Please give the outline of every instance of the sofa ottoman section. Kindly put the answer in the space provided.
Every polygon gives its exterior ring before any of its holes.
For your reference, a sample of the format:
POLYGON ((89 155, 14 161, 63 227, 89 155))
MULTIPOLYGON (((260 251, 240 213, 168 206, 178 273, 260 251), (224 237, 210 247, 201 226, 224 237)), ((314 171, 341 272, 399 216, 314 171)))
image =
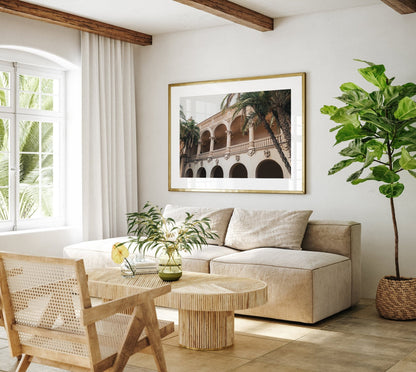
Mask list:
POLYGON ((262 280, 267 283, 269 300, 266 304, 256 308, 238 312, 242 314, 308 323, 314 323, 328 316, 345 309, 351 306, 351 262, 349 258, 341 255, 323 252, 304 251, 273 248, 258 248, 240 252, 211 260, 211 273, 223 275, 245 277, 262 280))

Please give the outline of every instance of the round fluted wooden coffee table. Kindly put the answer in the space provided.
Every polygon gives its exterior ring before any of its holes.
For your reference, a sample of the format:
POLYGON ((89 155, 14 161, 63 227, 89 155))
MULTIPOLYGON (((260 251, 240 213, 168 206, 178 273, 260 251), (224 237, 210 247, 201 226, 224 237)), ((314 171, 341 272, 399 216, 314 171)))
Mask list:
MULTIPOLYGON (((180 280, 175 282, 169 282, 172 288, 171 292, 154 300, 156 305, 179 309, 179 344, 187 348, 201 350, 217 350, 232 346, 234 338, 234 311, 259 306, 267 302, 267 286, 263 281, 246 278, 240 278, 200 273, 184 272, 180 280)), ((88 272, 90 295, 105 298, 116 298, 126 294, 135 293, 141 287, 156 287, 167 284, 155 274, 137 276, 129 278, 121 277, 119 269, 105 269, 96 269, 88 272)))

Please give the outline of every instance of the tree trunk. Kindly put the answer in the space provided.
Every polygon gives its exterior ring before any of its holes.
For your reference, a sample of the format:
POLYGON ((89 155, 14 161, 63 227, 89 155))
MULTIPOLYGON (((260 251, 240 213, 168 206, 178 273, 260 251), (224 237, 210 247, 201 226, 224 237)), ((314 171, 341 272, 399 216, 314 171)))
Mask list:
POLYGON ((394 233, 395 239, 395 262, 396 280, 400 280, 399 259, 399 253, 398 255, 399 249, 399 240, 397 224, 396 218, 395 209, 393 198, 390 198, 391 213, 393 222, 394 233))
POLYGON ((288 161, 286 157, 271 128, 264 117, 263 116, 258 114, 258 115, 262 122, 265 128, 268 132, 271 138, 273 143, 279 154, 285 166, 289 173, 291 173, 291 166, 288 161))
POLYGON ((288 117, 287 113, 282 109, 273 109, 272 112, 276 119, 276 120, 280 127, 282 131, 286 141, 288 145, 289 153, 291 150, 291 133, 290 120, 288 117))

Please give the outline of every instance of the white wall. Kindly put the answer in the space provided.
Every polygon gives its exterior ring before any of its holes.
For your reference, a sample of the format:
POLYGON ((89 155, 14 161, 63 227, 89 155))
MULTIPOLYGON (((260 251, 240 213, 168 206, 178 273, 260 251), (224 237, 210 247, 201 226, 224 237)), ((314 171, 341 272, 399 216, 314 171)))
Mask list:
MULTIPOLYGON (((68 119, 68 136, 72 147, 67 167, 71 170, 70 174, 72 178, 68 180, 70 198, 67 203, 70 211, 69 222, 71 226, 62 228, 20 232, 0 233, 0 250, 4 250, 39 255, 62 256, 62 248, 67 245, 81 240, 79 191, 80 183, 75 171, 80 169, 80 153, 74 145, 79 141, 81 95, 80 94, 80 39, 78 31, 45 23, 6 14, 0 13, 0 22, 2 30, 0 37, 0 48, 9 48, 4 50, 10 52, 10 48, 22 48, 27 51, 31 49, 42 54, 44 58, 53 58, 55 62, 60 63, 66 69, 71 69, 68 73, 68 87, 70 95, 66 106, 69 111, 68 119)), ((15 53, 11 59, 27 57, 22 53, 15 53)))
MULTIPOLYGON (((394 272, 393 249, 393 234, 388 200, 379 194, 374 183, 353 186, 346 182, 348 172, 327 177, 327 170, 342 158, 337 153, 341 148, 333 148, 334 136, 327 131, 332 125, 328 118, 320 114, 319 109, 324 104, 338 104, 332 97, 339 95, 338 87, 344 82, 353 81, 365 85, 355 69, 363 66, 352 59, 358 58, 385 64, 389 75, 397 75, 397 83, 416 82, 416 51, 414 40, 416 33, 416 14, 402 16, 382 4, 376 6, 278 19, 274 32, 261 33, 234 25, 189 32, 155 36, 153 46, 136 48, 137 79, 139 175, 139 196, 141 205, 148 200, 161 205, 169 202, 187 205, 229 206, 256 209, 314 209, 313 219, 355 220, 361 222, 363 227, 362 244, 363 297, 374 297, 378 278, 394 272), (168 84, 173 83, 287 73, 306 72, 307 76, 307 195, 202 193, 168 192, 168 107, 168 84)), ((396 203, 401 237, 401 267, 403 275, 416 276, 416 248, 414 243, 416 219, 416 181, 407 177, 409 182, 404 194, 396 203)))

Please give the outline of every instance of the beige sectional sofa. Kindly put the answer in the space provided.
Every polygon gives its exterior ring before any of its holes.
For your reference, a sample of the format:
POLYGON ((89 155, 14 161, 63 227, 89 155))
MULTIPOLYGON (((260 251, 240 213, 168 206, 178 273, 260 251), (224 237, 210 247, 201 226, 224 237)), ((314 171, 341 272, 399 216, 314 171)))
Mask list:
MULTIPOLYGON (((220 236, 201 250, 182 254, 183 270, 253 278, 265 281, 268 286, 268 301, 265 305, 239 312, 243 314, 306 323, 313 323, 346 309, 358 302, 360 297, 361 257, 360 247, 361 241, 361 224, 354 222, 322 221, 309 220, 311 211, 252 211, 236 208, 221 209, 186 207, 167 205, 164 211, 164 216, 173 217, 177 222, 184 218, 187 211, 201 218, 206 216, 210 218, 212 227, 220 236)), ((123 237, 79 243, 64 248, 64 256, 83 259, 86 267, 97 267, 114 266, 110 256, 111 247, 116 242, 122 241, 123 237)))

